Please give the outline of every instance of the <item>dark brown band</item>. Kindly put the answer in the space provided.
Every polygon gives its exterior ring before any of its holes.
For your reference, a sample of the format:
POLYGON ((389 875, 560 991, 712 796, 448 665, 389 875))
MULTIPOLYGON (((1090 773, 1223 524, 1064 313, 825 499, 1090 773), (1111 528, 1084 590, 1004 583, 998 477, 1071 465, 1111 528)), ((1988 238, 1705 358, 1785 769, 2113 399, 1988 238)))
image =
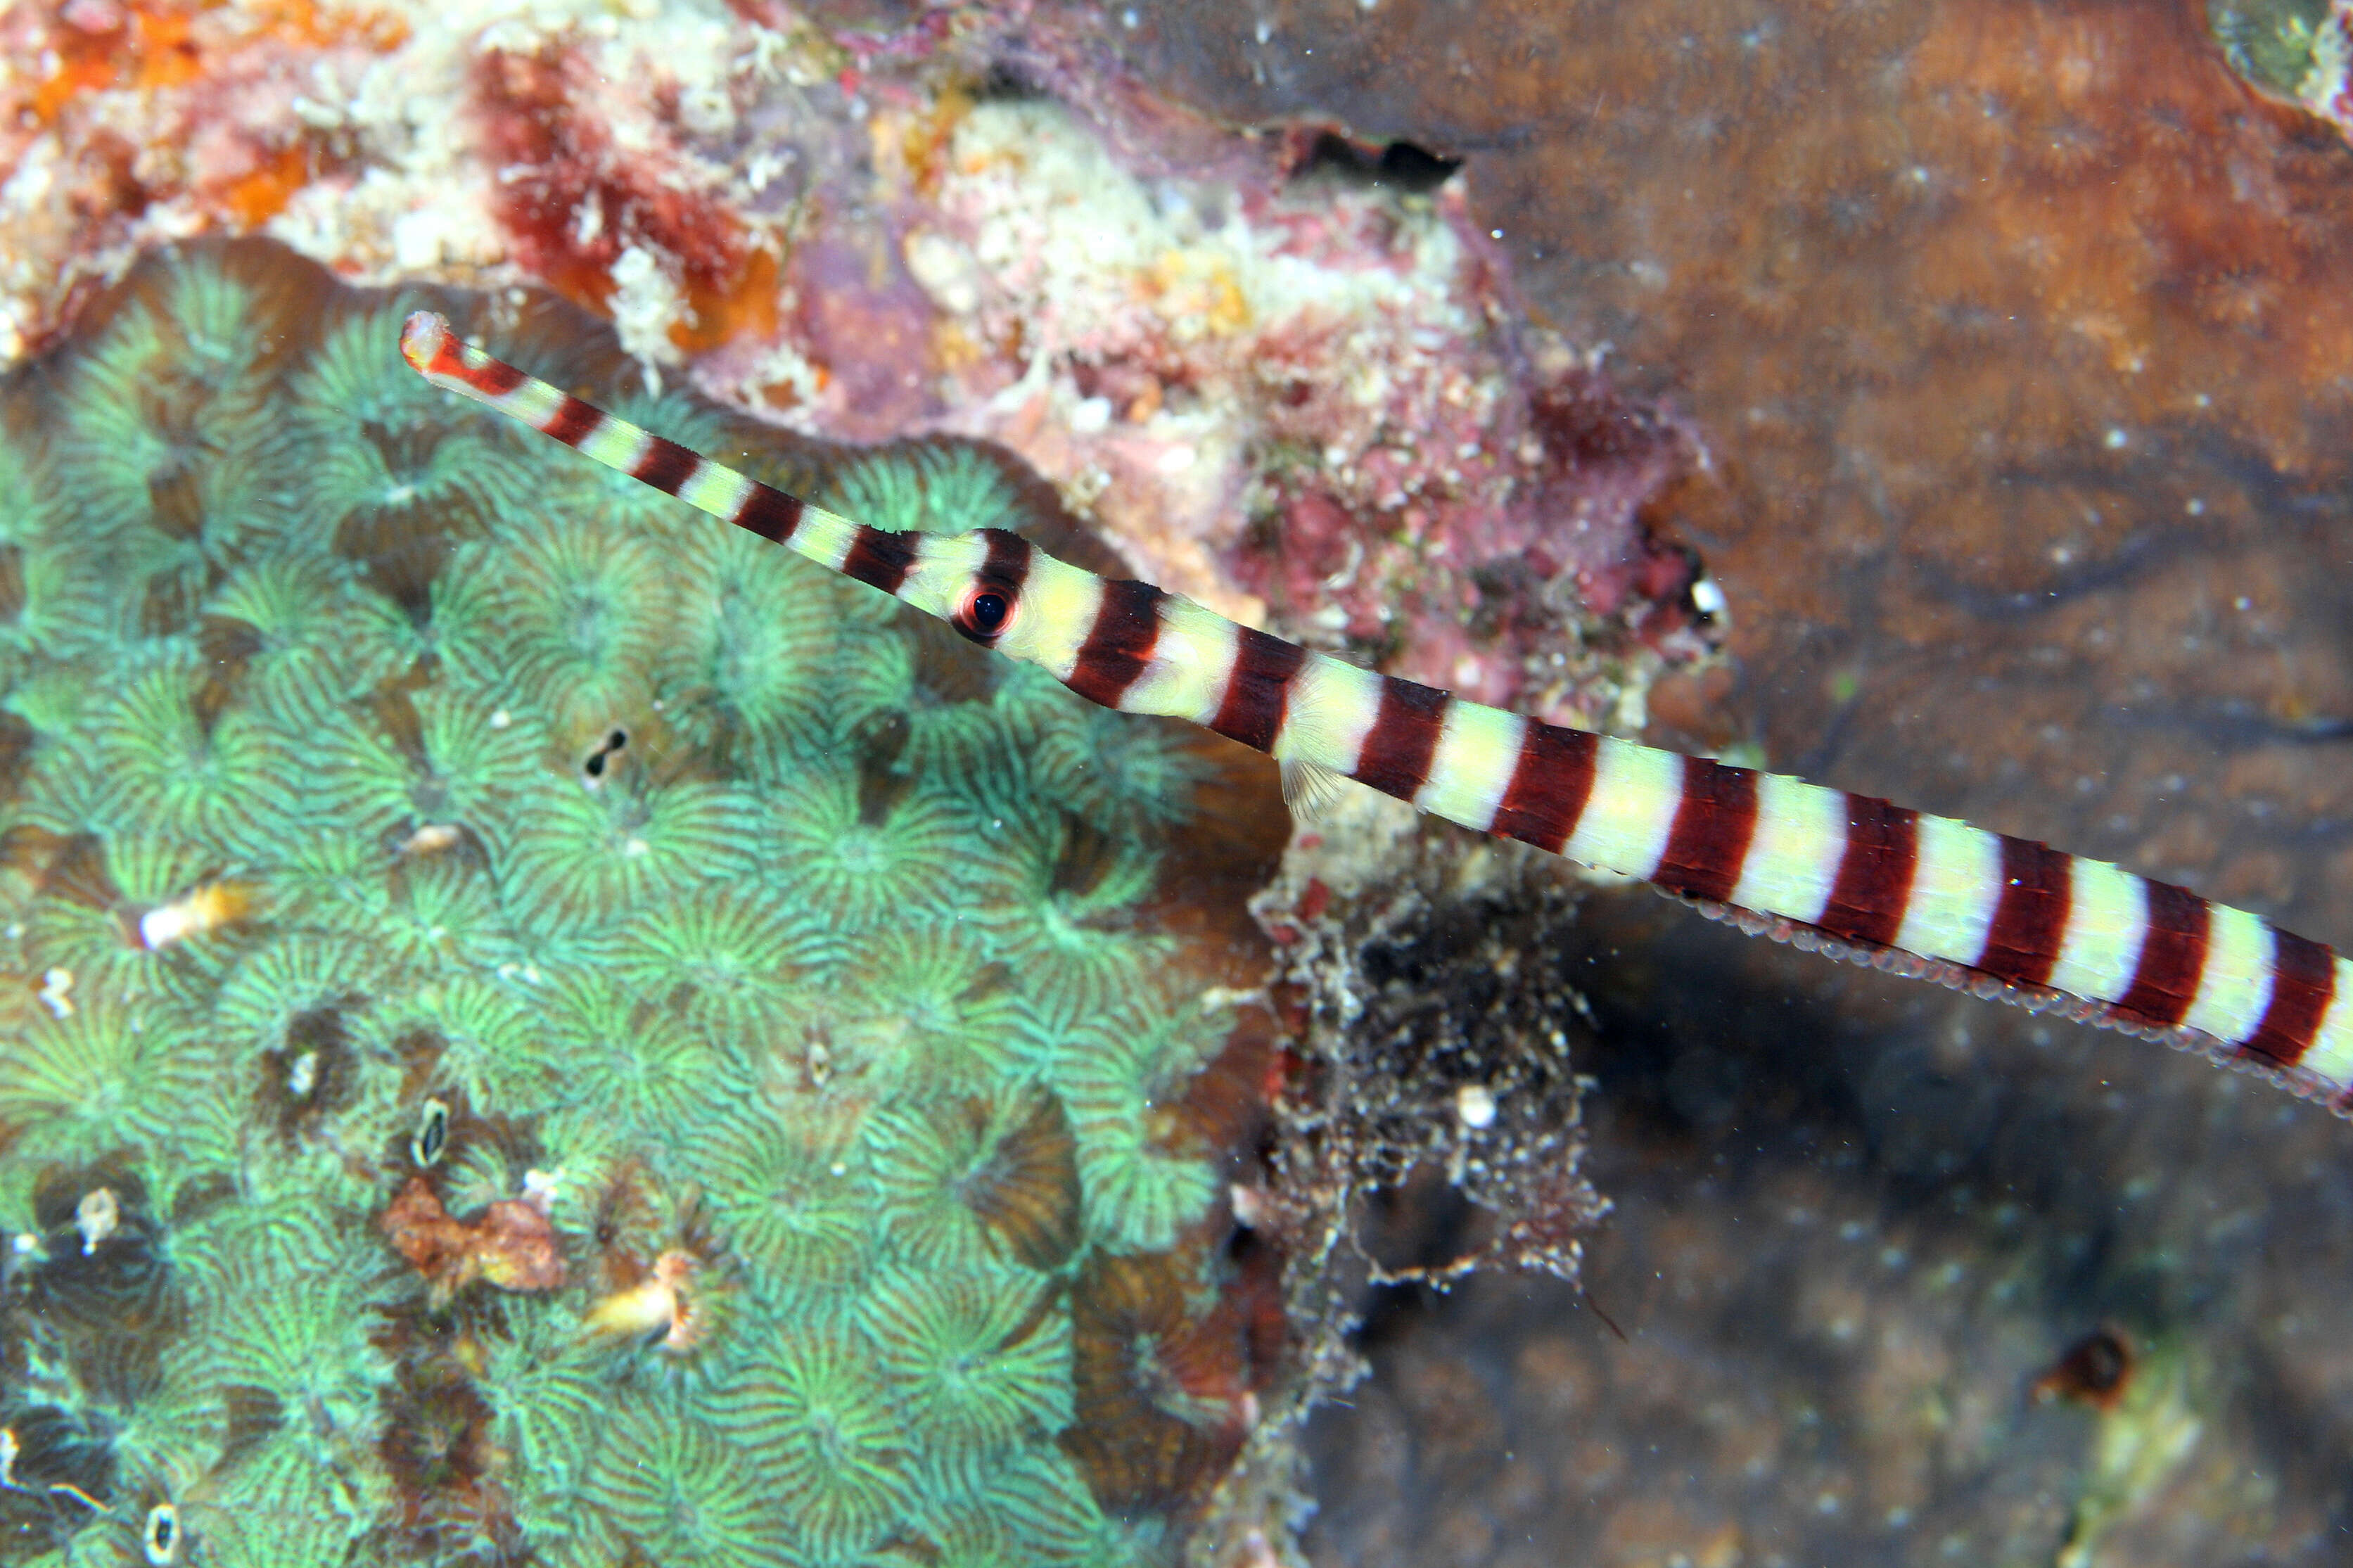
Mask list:
POLYGON ((1282 725, 1291 684, 1306 658, 1305 649, 1250 627, 1239 627, 1233 669, 1218 712, 1208 726, 1215 731, 1261 751, 1271 751, 1282 725))
POLYGON ((2117 1010, 2160 1027, 2178 1025, 2190 1009, 2198 991, 2209 943, 2211 910, 2206 900, 2178 886, 2147 880, 2147 923, 2131 987, 2115 1005, 2117 1010))
POLYGON ((841 566, 842 574, 888 594, 896 595, 921 548, 921 534, 913 532, 896 532, 860 524, 841 566))
POLYGON ((1375 720, 1364 739, 1351 776, 1375 789, 1410 802, 1426 783, 1451 698, 1448 693, 1396 678, 1385 678, 1375 720))
POLYGON ((1146 667, 1158 640, 1163 591, 1146 583, 1106 579, 1094 621, 1079 650, 1067 683, 1077 693, 1106 707, 1115 708, 1146 667))
POLYGON ((1904 922, 1917 858, 1917 813, 1873 797, 1847 795, 1847 838, 1833 887, 1818 925, 1825 931, 1850 942, 1884 947, 1892 945, 1904 922))
POLYGON ((1704 758, 1685 757, 1682 795, 1660 863, 1651 879, 1662 887, 1688 897, 1715 902, 1727 902, 1737 885, 1758 816, 1757 775, 1752 770, 1728 766, 1704 758))
POLYGON ((2272 995, 2261 1022, 2241 1048, 2242 1054, 2256 1057, 2278 1067, 2293 1067, 2311 1047, 2333 997, 2336 980, 2335 954, 2328 946, 2273 928, 2276 949, 2272 995))
POLYGON ((1574 833, 1589 797, 1596 772, 1599 740, 1593 733, 1529 721, 1512 777, 1489 830, 1558 854, 1574 833))
POLYGON ((2038 987, 2047 985, 2063 947, 2072 900, 2072 857, 2034 841, 2000 835, 2003 884, 1982 952, 1975 967, 2011 984, 2038 987))

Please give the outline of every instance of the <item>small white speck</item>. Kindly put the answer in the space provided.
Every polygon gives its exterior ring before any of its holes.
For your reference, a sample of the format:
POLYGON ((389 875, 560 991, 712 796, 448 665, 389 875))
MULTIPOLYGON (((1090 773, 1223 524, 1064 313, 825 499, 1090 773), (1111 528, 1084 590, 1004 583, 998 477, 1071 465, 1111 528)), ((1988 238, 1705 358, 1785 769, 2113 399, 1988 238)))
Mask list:
POLYGON ((1256 42, 1262 46, 1270 41, 1271 35, 1271 27, 1270 23, 1262 20, 1257 24, 1255 30, 1256 42))
POLYGON ((1727 600, 1723 591, 1713 578, 1701 577, 1693 584, 1690 592, 1694 605, 1700 613, 1712 616, 1721 616, 1727 606, 1727 600))
POLYGON ((503 730, 509 727, 512 721, 508 710, 501 708, 493 711, 489 720, 490 726, 495 730, 503 730))
POLYGON ((1189 469, 1196 463, 1197 454, 1191 446, 1176 446, 1163 452, 1155 462, 1155 470, 1164 475, 1175 475, 1189 469))
POLYGON ((2105 444, 2107 448, 2113 450, 2122 449, 2128 445, 2129 437, 2126 431, 2120 427, 2111 427, 2105 434, 2105 444))
POLYGON ((460 841, 462 834, 457 826, 446 824, 427 824, 417 829, 402 845, 402 853, 421 855, 437 853, 453 847, 460 841))
POLYGON ((62 966, 55 966, 45 971, 38 998, 51 1012, 54 1017, 61 1020, 73 1015, 76 1010, 70 994, 75 984, 75 976, 71 969, 62 966))
POLYGON ((2201 410, 2211 406, 2211 400, 2209 395, 2201 393, 2195 395, 2193 399, 2194 405, 2201 410))
POLYGON ((189 934, 195 928, 187 909, 177 903, 148 910, 140 918, 139 926, 142 944, 151 951, 158 950, 189 934))
POLYGON ((2185 503, 2186 513, 2192 517, 2199 517, 2203 515, 2207 508, 2202 499, 2192 497, 2185 503))
POLYGON ((1504 237, 1504 230, 1500 228, 1494 228, 1490 231, 1491 238, 1499 240, 1504 237))
POLYGON ((1457 1115, 1464 1125, 1473 1130, 1484 1130, 1494 1123, 1498 1109, 1494 1095, 1485 1085, 1477 1083, 1465 1083, 1459 1086, 1455 1095, 1457 1115))
POLYGON ((1122 21, 1124 27, 1129 30, 1135 30, 1140 25, 1140 16, 1136 10, 1129 8, 1122 12, 1122 21))
POLYGON ((111 1187, 99 1186, 85 1194, 77 1205, 75 1225, 83 1240, 82 1254, 86 1257, 92 1255, 98 1247, 116 1233, 120 1226, 120 1207, 116 1194, 111 1187))
POLYGON ((2242 595, 2235 598, 2233 602, 2235 609, 2241 612, 2247 612, 2253 607, 2251 597, 2242 595))

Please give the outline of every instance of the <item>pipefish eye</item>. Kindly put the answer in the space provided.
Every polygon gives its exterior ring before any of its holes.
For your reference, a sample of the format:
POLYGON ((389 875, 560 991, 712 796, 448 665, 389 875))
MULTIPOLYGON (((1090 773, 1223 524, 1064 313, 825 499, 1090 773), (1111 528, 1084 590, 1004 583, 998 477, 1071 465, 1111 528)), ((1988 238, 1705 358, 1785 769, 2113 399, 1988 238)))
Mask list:
POLYGON ((1009 596, 997 589, 983 586, 969 594, 955 620, 957 628, 969 637, 981 640, 994 640, 1006 629, 1012 616, 1012 602, 1009 596))

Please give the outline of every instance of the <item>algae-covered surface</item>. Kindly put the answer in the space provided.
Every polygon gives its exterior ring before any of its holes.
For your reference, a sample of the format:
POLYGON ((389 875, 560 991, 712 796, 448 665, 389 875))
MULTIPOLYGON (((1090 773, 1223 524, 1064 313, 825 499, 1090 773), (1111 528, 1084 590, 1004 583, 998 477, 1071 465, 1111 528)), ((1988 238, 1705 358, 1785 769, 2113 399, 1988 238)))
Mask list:
POLYGON ((1238 912, 1285 819, 1265 780, 1174 728, 1120 721, 904 617, 892 604, 461 405, 406 371, 394 349, 403 311, 430 302, 508 355, 656 426, 889 526, 1022 525, 1089 551, 1039 485, 995 450, 946 441, 861 453, 759 437, 680 395, 655 395, 586 317, 538 299, 353 293, 271 247, 159 253, 88 316, 70 345, 9 381, 0 452, 0 1225, 10 1238, 0 1353, 0 1560, 19 1563, 1125 1563, 1156 1561, 1242 1437, 1257 1381, 1225 1190, 1267 1031, 1229 999, 1259 962, 1238 912))

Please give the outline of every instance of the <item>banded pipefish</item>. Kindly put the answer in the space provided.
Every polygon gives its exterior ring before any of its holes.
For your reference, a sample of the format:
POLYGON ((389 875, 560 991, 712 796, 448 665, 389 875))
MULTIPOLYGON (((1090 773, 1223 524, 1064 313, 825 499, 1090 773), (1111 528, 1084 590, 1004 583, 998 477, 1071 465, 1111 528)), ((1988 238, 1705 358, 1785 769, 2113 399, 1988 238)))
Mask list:
POLYGON ((1039 666, 1080 695, 1120 711, 1177 716, 1274 756, 1299 788, 1343 775, 1453 822, 1652 884, 1744 929, 1832 955, 2205 1052, 2353 1116, 2353 964, 2326 946, 2182 889, 2020 838, 1830 787, 1534 721, 1300 647, 1142 582, 1109 580, 1059 561, 1004 530, 939 535, 884 531, 809 504, 617 417, 456 338, 443 317, 421 310, 406 319, 400 351, 416 371, 687 503, 944 619, 968 640, 1039 666))

